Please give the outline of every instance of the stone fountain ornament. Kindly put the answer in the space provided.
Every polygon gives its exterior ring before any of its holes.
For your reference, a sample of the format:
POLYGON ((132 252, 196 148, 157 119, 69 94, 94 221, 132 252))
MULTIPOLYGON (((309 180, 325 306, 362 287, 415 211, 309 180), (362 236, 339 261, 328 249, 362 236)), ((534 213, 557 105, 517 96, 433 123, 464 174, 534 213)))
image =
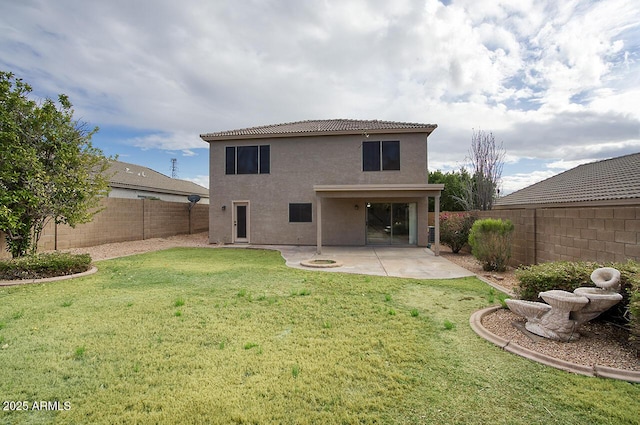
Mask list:
POLYGON ((575 289, 573 293, 561 290, 550 290, 539 293, 539 297, 547 303, 513 299, 506 299, 505 301, 510 310, 516 314, 527 319, 524 327, 534 334, 554 340, 566 342, 579 339, 578 329, 580 325, 595 318, 622 300, 623 296, 619 293, 620 273, 616 268, 605 267, 594 270, 591 275, 591 280, 597 287, 580 287, 575 289))

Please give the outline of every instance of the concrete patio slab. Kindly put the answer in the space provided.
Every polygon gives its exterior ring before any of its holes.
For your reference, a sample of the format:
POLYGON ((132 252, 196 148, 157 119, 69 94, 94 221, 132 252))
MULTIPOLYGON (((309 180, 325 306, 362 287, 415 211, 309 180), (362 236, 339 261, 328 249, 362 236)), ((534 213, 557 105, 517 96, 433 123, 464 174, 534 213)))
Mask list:
POLYGON ((382 276, 388 276, 421 279, 441 279, 474 276, 473 273, 439 256, 435 256, 431 250, 419 247, 364 246, 354 247, 323 247, 323 252, 319 255, 315 253, 316 246, 254 246, 280 251, 288 267, 326 272, 338 272, 382 276), (344 265, 340 267, 315 269, 300 265, 302 261, 335 259, 344 265))

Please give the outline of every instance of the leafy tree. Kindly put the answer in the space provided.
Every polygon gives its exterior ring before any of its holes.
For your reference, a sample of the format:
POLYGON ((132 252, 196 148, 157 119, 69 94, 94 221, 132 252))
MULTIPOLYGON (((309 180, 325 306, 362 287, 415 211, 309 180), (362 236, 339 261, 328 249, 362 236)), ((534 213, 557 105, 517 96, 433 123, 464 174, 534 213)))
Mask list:
POLYGON ((5 232, 8 248, 14 258, 36 252, 38 240, 45 225, 52 219, 58 224, 67 224, 74 227, 78 224, 89 222, 98 211, 100 197, 106 195, 109 189, 108 179, 104 173, 109 165, 109 161, 100 150, 92 146, 91 138, 99 129, 87 130, 85 124, 74 120, 72 106, 67 96, 60 95, 57 103, 50 99, 39 102, 29 99, 32 87, 10 73, 0 71, 0 231, 5 232))
MULTIPOLYGON (((444 189, 441 196, 440 205, 441 211, 462 211, 467 210, 465 200, 464 202, 466 190, 471 181, 471 176, 464 167, 457 171, 444 173, 439 170, 429 173, 429 182, 435 184, 444 184, 444 189)), ((434 200, 430 199, 430 204, 432 204, 434 200)), ((430 205, 430 209, 433 210, 433 206, 430 205)))
POLYGON ((464 195, 461 199, 465 206, 465 210, 491 210, 494 202, 499 193, 499 187, 504 161, 505 151, 502 144, 497 145, 494 136, 492 132, 477 131, 473 130, 471 147, 469 151, 469 158, 472 168, 471 178, 465 189, 464 195))

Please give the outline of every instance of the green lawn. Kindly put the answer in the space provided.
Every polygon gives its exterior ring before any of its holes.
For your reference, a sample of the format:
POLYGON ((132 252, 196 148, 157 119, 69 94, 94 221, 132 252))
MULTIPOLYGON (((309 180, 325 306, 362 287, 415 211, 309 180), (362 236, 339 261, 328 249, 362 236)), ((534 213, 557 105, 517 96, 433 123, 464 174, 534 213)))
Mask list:
POLYGON ((494 298, 487 285, 474 278, 425 281, 287 269, 278 252, 228 249, 174 249, 97 263, 100 272, 88 277, 40 285, 0 288, 0 393, 4 408, 22 406, 24 400, 30 411, 0 411, 0 423, 116 424, 277 423, 304 424, 348 423, 407 424, 630 424, 639 422, 640 385, 574 375, 534 363, 503 351, 474 334, 468 325, 469 316, 494 298), (30 410, 41 402, 59 403, 60 411, 30 410))

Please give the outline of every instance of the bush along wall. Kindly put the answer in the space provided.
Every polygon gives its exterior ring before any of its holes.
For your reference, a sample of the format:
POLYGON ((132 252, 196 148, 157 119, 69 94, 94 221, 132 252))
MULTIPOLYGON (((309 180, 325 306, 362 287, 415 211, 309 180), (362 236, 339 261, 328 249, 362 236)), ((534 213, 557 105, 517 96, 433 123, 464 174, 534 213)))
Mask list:
POLYGON ((630 340, 636 351, 636 355, 640 356, 640 285, 637 280, 630 291, 629 311, 630 313, 630 322, 629 326, 631 335, 630 340))
POLYGON ((67 253, 55 252, 49 253, 41 253, 13 259, 0 260, 0 280, 35 279, 54 277, 74 274, 88 271, 91 267, 92 260, 88 254, 80 254, 76 255, 67 253))
POLYGON ((621 263, 569 262, 552 262, 529 266, 524 266, 515 271, 519 282, 514 291, 521 299, 533 301, 541 301, 538 297, 539 293, 547 290, 558 289, 570 292, 581 286, 595 286, 591 281, 590 276, 593 271, 600 267, 612 267, 618 269, 621 273, 620 292, 623 297, 621 302, 602 315, 603 319, 612 321, 625 326, 630 332, 630 340, 639 354, 640 352, 640 263, 630 260, 621 263))
POLYGON ((468 242, 469 234, 472 226, 478 217, 475 214, 467 212, 444 212, 440 214, 440 241, 445 245, 450 247, 453 253, 458 253, 468 242))
POLYGON ((513 223, 509 220, 504 220, 487 218, 478 220, 474 222, 469 235, 469 244, 471 247, 473 256, 482 264, 483 270, 488 271, 505 271, 511 256, 511 250, 512 236, 514 229, 513 223))

